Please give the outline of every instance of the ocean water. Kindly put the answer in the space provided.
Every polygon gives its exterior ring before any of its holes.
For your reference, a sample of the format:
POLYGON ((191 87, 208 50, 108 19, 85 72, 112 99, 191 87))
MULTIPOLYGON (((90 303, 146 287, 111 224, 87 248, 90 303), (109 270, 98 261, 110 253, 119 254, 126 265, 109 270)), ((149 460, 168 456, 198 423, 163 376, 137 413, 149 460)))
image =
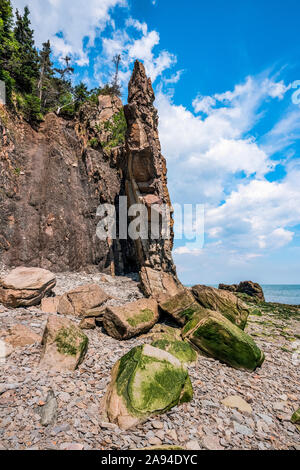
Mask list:
MULTIPOLYGON (((300 305, 300 285, 262 285, 266 301, 291 305, 300 305)), ((218 288, 218 285, 212 285, 212 287, 218 288)))
POLYGON ((265 296, 267 302, 273 302, 292 305, 300 305, 300 285, 262 285, 265 296))

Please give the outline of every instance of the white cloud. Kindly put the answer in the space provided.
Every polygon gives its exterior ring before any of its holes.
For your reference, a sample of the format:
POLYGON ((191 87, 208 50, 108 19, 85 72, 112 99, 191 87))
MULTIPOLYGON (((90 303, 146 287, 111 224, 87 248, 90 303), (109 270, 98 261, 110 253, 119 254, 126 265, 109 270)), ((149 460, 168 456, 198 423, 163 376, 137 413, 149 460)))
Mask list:
POLYGON ((193 106, 195 113, 199 113, 202 112, 206 114, 210 113, 213 107, 215 107, 216 103, 216 99, 212 97, 208 96, 202 97, 204 96, 198 95, 193 102, 193 106))
POLYGON ((291 136, 300 138, 300 133, 296 132, 300 117, 300 110, 292 111, 283 117, 266 136, 269 146, 263 145, 251 135, 253 127, 262 119, 270 101, 282 100, 289 87, 282 81, 277 82, 270 77, 250 77, 242 84, 235 86, 234 90, 208 97, 198 96, 193 103, 194 111, 205 113, 197 116, 184 107, 173 103, 171 98, 160 92, 157 98, 160 120, 160 134, 163 152, 168 159, 169 179, 173 202, 205 204, 206 246, 201 250, 192 250, 188 244, 175 249, 175 258, 196 255, 201 256, 201 263, 213 254, 228 257, 232 263, 248 263, 262 256, 269 250, 277 249, 287 245, 293 240, 296 225, 300 224, 300 166, 296 159, 293 164, 285 161, 287 175, 281 182, 269 182, 264 176, 274 168, 271 144, 275 145, 279 136, 282 140, 281 145, 283 149, 290 144, 291 136))
POLYGON ((55 54, 59 56, 67 53, 73 55, 77 60, 78 65, 86 65, 89 63, 88 54, 86 49, 93 46, 97 34, 105 29, 106 25, 111 22, 111 10, 116 6, 127 6, 127 0, 90 0, 84 3, 80 0, 12 0, 13 7, 23 10, 26 5, 30 7, 32 24, 35 31, 35 36, 38 47, 47 40, 50 39, 55 54), (87 43, 85 49, 83 46, 83 40, 87 38, 87 43))
POLYGON ((103 55, 100 62, 96 65, 96 73, 102 73, 106 74, 108 72, 103 71, 103 60, 109 68, 114 54, 122 54, 122 59, 120 79, 127 82, 128 77, 131 64, 137 59, 143 61, 147 73, 154 82, 158 77, 162 75, 164 71, 175 65, 177 60, 176 56, 165 50, 163 50, 156 54, 154 50, 160 43, 160 35, 156 30, 149 31, 146 23, 142 23, 135 19, 129 18, 126 22, 126 28, 114 31, 111 36, 103 39, 103 55))

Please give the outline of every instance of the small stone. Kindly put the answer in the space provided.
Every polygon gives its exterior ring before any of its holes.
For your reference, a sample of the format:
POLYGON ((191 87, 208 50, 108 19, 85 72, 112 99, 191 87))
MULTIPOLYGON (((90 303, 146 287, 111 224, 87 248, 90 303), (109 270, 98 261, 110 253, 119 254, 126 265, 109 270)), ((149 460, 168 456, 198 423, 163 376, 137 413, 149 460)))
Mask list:
POLYGON ((157 431, 155 435, 157 436, 155 437, 157 437, 163 441, 165 437, 165 432, 164 430, 161 430, 157 431))
POLYGON ((85 330, 92 330, 96 328, 96 318, 84 318, 79 325, 80 329, 85 330))
POLYGON ((239 409, 238 410, 243 413, 247 413, 251 414, 252 412, 252 408, 244 399, 239 396, 230 396, 222 400, 222 404, 227 407, 239 409))
POLYGON ((74 443, 64 443, 66 444, 62 444, 60 447, 61 450, 72 451, 81 451, 85 448, 84 447, 82 444, 74 443))
POLYGON ((195 441, 191 441, 187 442, 186 447, 187 450, 201 450, 201 448, 198 442, 198 441, 193 440, 195 441))
POLYGON ((50 390, 47 397, 46 403, 41 409, 41 425, 43 426, 47 426, 52 424, 55 422, 57 415, 57 403, 54 392, 50 390))
POLYGON ((234 422, 234 429, 235 433, 244 435, 245 436, 252 437, 253 435, 253 431, 249 428, 246 426, 240 424, 236 422, 234 422))
POLYGON ((285 402, 275 402, 273 405, 273 409, 277 411, 284 411, 286 408, 287 403, 285 402))
POLYGON ((155 421, 154 421, 151 423, 154 429, 164 429, 164 426, 162 422, 157 420, 155 421))
POLYGON ((149 444, 154 446, 158 446, 162 444, 162 442, 159 438, 155 437, 154 438, 150 438, 148 442, 149 442, 149 444))
POLYGON ((210 435, 208 435, 204 437, 202 441, 204 447, 208 450, 223 450, 223 448, 220 443, 219 439, 217 437, 210 435))
POLYGON ((177 434, 175 430, 173 428, 171 431, 170 429, 167 433, 167 434, 170 438, 171 440, 176 441, 177 441, 177 434))

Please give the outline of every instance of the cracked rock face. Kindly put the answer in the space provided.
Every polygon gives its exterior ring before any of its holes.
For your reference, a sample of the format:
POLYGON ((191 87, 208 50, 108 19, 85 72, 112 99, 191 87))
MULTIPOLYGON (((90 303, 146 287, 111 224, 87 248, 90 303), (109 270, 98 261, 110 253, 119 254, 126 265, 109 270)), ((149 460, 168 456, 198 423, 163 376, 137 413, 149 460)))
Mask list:
MULTIPOLYGON (((154 211, 163 213, 163 207, 167 208, 172 215, 172 210, 170 198, 167 186, 167 178, 166 161, 162 155, 158 132, 158 114, 153 104, 155 99, 151 81, 146 75, 144 67, 140 62, 136 61, 131 79, 129 83, 128 98, 128 105, 124 108, 128 127, 126 138, 126 194, 129 200, 129 204, 143 204, 147 207, 149 222, 153 221, 154 211)), ((165 240, 160 230, 158 239, 154 239, 151 235, 146 239, 137 239, 136 244, 136 251, 141 269, 140 275, 143 289, 146 295, 158 297, 165 293, 175 295, 182 287, 177 278, 175 266, 172 257, 173 240, 174 236, 172 216, 169 221, 170 236, 165 240)))
POLYGON ((114 275, 140 271, 141 285, 146 295, 158 298, 162 294, 176 295, 182 287, 177 278, 175 266, 172 259, 173 237, 173 217, 168 218, 169 238, 163 239, 159 225, 157 240, 152 237, 134 242, 130 239, 100 240, 95 232, 100 219, 96 214, 99 204, 111 204, 117 207, 120 196, 127 196, 129 205, 139 203, 144 205, 151 223, 155 213, 158 221, 162 216, 164 206, 172 215, 172 208, 167 187, 166 162, 161 153, 158 131, 158 116, 153 104, 155 98, 150 79, 146 76, 144 66, 137 61, 129 85, 128 105, 124 107, 118 97, 106 95, 100 95, 97 103, 85 103, 74 120, 67 121, 51 112, 36 131, 20 117, 11 115, 5 106, 0 106, 0 259, 7 266, 39 267, 56 272, 84 270, 90 272, 99 271, 114 275))

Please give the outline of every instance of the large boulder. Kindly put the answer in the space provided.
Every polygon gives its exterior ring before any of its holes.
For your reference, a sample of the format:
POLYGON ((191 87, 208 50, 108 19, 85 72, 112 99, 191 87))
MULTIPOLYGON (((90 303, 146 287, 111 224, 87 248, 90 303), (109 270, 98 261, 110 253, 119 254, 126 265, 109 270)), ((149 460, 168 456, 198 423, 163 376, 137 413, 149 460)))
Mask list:
POLYGON ((159 339, 155 340, 151 345, 156 348, 166 351, 176 357, 181 363, 186 364, 192 363, 196 362, 197 358, 197 353, 188 342, 177 339, 167 335, 162 335, 159 339))
POLYGON ((63 371, 67 370, 74 371, 83 360, 87 350, 88 344, 88 339, 87 337, 76 324, 65 318, 61 318, 54 316, 49 316, 47 324, 43 336, 42 345, 43 343, 43 350, 40 365, 40 367, 54 369, 59 371, 63 371))
POLYGON ((237 292, 246 294, 250 296, 258 299, 262 301, 265 301, 265 299, 262 287, 257 283, 255 283, 251 281, 245 281, 240 283, 237 289, 237 292))
POLYGON ((81 318, 90 317, 98 317, 102 315, 104 310, 103 304, 111 298, 96 284, 88 284, 79 287, 65 294, 60 298, 57 309, 59 314, 64 315, 69 315, 81 318))
POLYGON ((245 329, 250 310, 246 304, 233 293, 211 287, 200 285, 192 287, 192 291, 199 304, 206 309, 217 311, 233 323, 243 330, 245 329))
POLYGON ((208 355, 237 369, 255 370, 256 368, 261 366, 264 360, 264 354, 257 346, 251 337, 217 311, 205 310, 204 308, 201 314, 196 314, 192 320, 185 326, 182 332, 183 338, 188 340, 201 351, 208 355))
POLYGON ((19 307, 26 307, 36 305, 38 305, 46 294, 50 292, 56 285, 56 279, 54 274, 47 270, 39 268, 34 268, 18 267, 9 273, 7 276, 0 280, 0 303, 4 304, 5 306, 14 308, 19 307))
POLYGON ((199 309, 199 305, 195 299, 191 291, 185 289, 174 296, 169 296, 165 298, 160 302, 159 306, 162 312, 172 317, 179 325, 184 326, 193 316, 199 309))
POLYGON ((149 331, 157 322, 159 318, 158 305, 156 301, 152 299, 141 299, 135 302, 126 304, 124 306, 116 307, 107 307, 103 319, 103 326, 109 335, 119 340, 126 340, 149 331))
POLYGON ((219 284, 219 287, 217 287, 221 290, 224 290, 235 293, 236 291, 237 293, 238 285, 239 284, 226 285, 228 284, 219 284))
POLYGON ((117 424, 122 429, 127 430, 145 421, 152 416, 161 414, 180 404, 191 400, 193 395, 192 385, 186 368, 173 355, 149 345, 144 345, 135 348, 123 357, 114 367, 112 373, 112 380, 108 388, 103 404, 104 413, 102 418, 111 423, 117 424))

